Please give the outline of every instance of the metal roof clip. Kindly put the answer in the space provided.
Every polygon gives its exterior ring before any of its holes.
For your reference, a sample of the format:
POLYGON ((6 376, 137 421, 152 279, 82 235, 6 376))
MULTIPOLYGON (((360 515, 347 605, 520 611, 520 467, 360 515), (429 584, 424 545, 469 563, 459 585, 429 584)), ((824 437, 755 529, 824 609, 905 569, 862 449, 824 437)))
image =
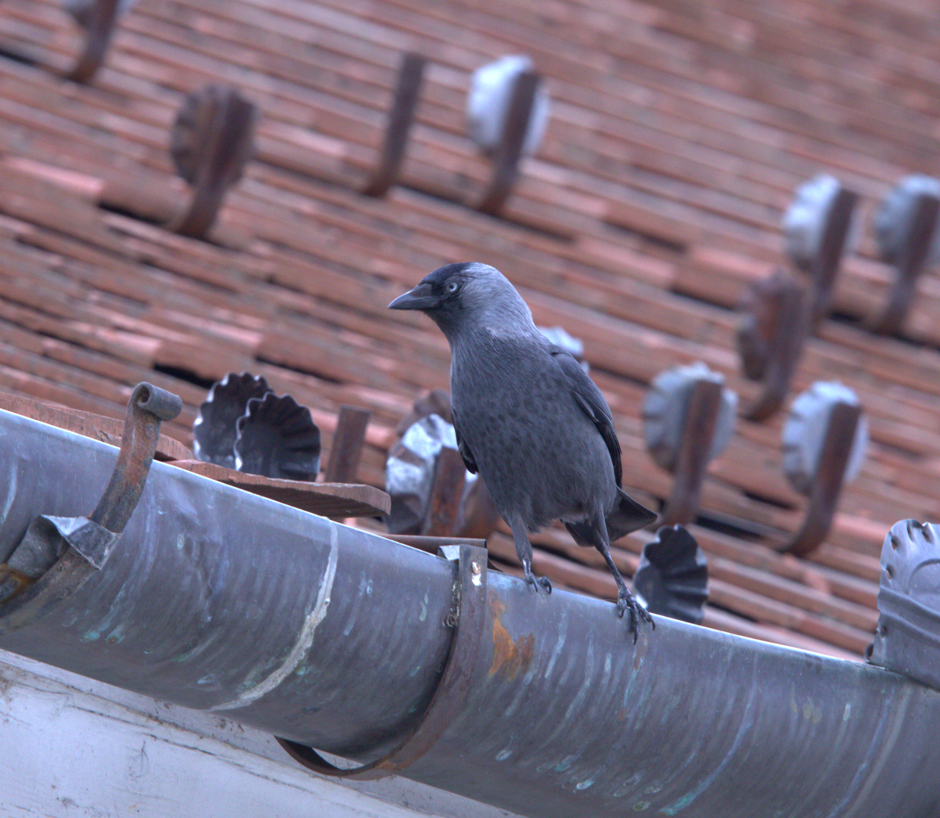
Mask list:
POLYGON ((783 224, 786 253, 795 266, 809 275, 813 289, 810 308, 813 326, 818 325, 830 312, 834 282, 843 256, 850 251, 857 233, 853 216, 859 195, 846 188, 831 174, 820 174, 797 188, 792 202, 785 214, 783 224))
POLYGON ((657 464, 676 475, 672 493, 662 513, 662 522, 668 525, 691 523, 696 516, 708 463, 725 449, 732 435, 736 415, 737 394, 724 386, 724 377, 699 362, 691 366, 681 366, 666 370, 655 377, 643 405, 644 435, 647 448, 657 464))
POLYGON ((131 6, 134 0, 66 0, 64 5, 80 26, 87 31, 82 51, 68 75, 69 79, 81 83, 89 82, 102 64, 108 50, 117 18, 131 6))
POLYGON ((922 175, 911 175, 903 178, 885 199, 875 219, 875 228, 878 247, 883 259, 895 267, 896 276, 887 301, 880 314, 871 320, 869 327, 873 332, 889 335, 898 332, 913 300, 917 280, 923 270, 936 261, 940 250, 940 180, 922 175))
POLYGON ((807 297, 803 285, 789 272, 778 268, 765 278, 756 281, 744 291, 738 305, 740 316, 736 339, 744 375, 751 380, 762 381, 763 387, 760 394, 753 402, 742 408, 742 415, 752 421, 762 421, 774 414, 781 406, 789 390, 792 378, 800 358, 809 328, 807 297))
POLYGON ((178 173, 193 189, 192 200, 186 210, 169 225, 169 229, 189 237, 202 238, 213 225, 228 189, 239 179, 254 150, 253 135, 258 108, 232 88, 220 85, 209 85, 188 95, 178 113, 171 135, 171 154, 178 173))
POLYGON ((783 462, 784 473, 795 489, 810 498, 801 528, 782 549, 805 557, 822 543, 830 529, 843 485, 855 478, 864 459, 868 442, 868 424, 857 396, 852 390, 838 382, 817 382, 793 401, 789 416, 782 430, 783 462))
POLYGON ((368 196, 383 197, 398 179, 419 98, 427 59, 418 53, 405 53, 402 58, 392 107, 389 113, 382 153, 372 177, 362 192, 368 196))

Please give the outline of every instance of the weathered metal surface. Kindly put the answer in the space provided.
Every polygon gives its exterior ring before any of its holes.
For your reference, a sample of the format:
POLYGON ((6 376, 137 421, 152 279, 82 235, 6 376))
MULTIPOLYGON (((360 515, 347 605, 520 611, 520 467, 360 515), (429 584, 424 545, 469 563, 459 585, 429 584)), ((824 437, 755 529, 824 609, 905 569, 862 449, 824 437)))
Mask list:
MULTIPOLYGON (((635 647, 608 603, 564 592, 536 596, 519 578, 490 573, 482 642, 463 708, 433 747, 402 774, 528 816, 621 816, 638 812, 701 818, 775 815, 921 818, 940 809, 940 779, 923 772, 940 766, 940 692, 882 669, 760 643, 659 617, 656 633, 643 630, 635 647)), ((453 603, 454 566, 438 558, 156 463, 136 511, 105 567, 76 588, 47 576, 0 610, 0 646, 156 698, 214 712, 291 740, 367 763, 400 744, 417 723, 434 693, 452 641, 444 623, 453 603)), ((37 513, 74 516, 93 502, 113 467, 114 448, 0 412, 0 558, 5 558, 37 513)))
POLYGON ((120 450, 111 478, 99 501, 88 518, 110 532, 121 533, 137 505, 150 469, 160 432, 161 422, 175 418, 182 409, 182 401, 178 396, 147 383, 140 383, 135 387, 128 401, 120 450))
POLYGON ((194 455, 196 459, 231 469, 235 469, 235 457, 234 446, 237 434, 236 422, 245 414, 249 399, 262 398, 271 390, 263 376, 256 376, 248 372, 236 373, 227 373, 221 380, 213 383, 204 402, 200 406, 193 424, 194 455))
POLYGON ((830 312, 833 287, 840 262, 851 241, 853 214, 859 197, 855 192, 847 189, 831 175, 822 174, 796 188, 794 199, 785 216, 783 226, 787 252, 794 264, 810 275, 813 287, 810 310, 812 321, 816 325, 830 312))
POLYGON ((426 536, 444 536, 456 532, 456 525, 462 500, 465 494, 465 486, 468 473, 464 460, 458 451, 443 445, 436 459, 427 512, 421 533, 426 536))
POLYGON ((420 721, 399 747, 366 765, 350 768, 337 768, 308 746, 283 739, 277 739, 290 755, 309 769, 327 775, 365 780, 380 778, 405 770, 431 749, 462 708, 483 641, 483 630, 487 600, 487 558, 485 547, 464 544, 445 548, 456 553, 457 571, 455 610, 445 618, 445 625, 454 631, 451 648, 438 685, 420 721))
POLYGON ((831 526, 843 485, 852 481, 863 461, 868 441, 867 422, 855 393, 839 382, 817 382, 795 399, 782 432, 783 464, 785 474, 794 488, 810 497, 801 528, 784 547, 800 556, 805 556, 823 542, 831 526))
MULTIPOLYGON (((297 740, 310 740, 302 721, 314 712, 330 712, 316 746, 353 753, 394 743, 420 715, 433 690, 450 641, 442 624, 452 605, 452 566, 414 549, 394 548, 396 568, 375 556, 376 543, 387 549, 387 541, 155 462, 137 510, 104 568, 73 589, 68 581, 75 567, 61 561, 26 592, 0 608, 1 647, 122 687, 193 708, 223 712, 265 730, 297 740), (382 668, 383 682, 398 698, 401 708, 391 708, 373 691, 374 668, 382 668), (365 659, 373 671, 347 680, 348 649, 365 659), (359 703, 351 712, 343 705, 348 699, 359 703), (337 545, 341 536, 346 546, 341 559, 337 545), (404 594, 411 605, 397 607, 404 594)), ((39 509, 62 516, 75 516, 94 504, 113 467, 116 449, 0 412, 0 558, 6 559, 39 509)))
POLYGON ((678 366, 660 373, 654 380, 643 403, 644 435, 647 449, 660 466, 674 472, 675 478, 672 493, 662 513, 662 521, 668 525, 692 522, 697 513, 702 486, 709 461, 725 448, 731 436, 736 415, 737 394, 724 387, 724 378, 699 362, 692 366, 678 366))
POLYGON ((879 620, 869 659, 873 663, 903 674, 940 690, 940 534, 936 525, 907 520, 895 524, 885 539, 881 557, 882 572, 878 596, 879 620))

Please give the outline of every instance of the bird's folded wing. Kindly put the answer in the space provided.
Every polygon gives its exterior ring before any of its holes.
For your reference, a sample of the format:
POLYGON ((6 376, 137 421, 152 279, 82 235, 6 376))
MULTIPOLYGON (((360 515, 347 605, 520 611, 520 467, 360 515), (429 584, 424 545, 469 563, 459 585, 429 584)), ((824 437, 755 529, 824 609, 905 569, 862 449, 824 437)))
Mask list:
POLYGON ((456 435, 458 451, 462 458, 468 471, 472 474, 478 473, 478 467, 468 446, 461 435, 456 411, 451 407, 452 418, 456 435))
POLYGON ((580 407, 592 421, 604 440, 612 459, 617 487, 622 487, 622 477, 621 449, 614 427, 612 414, 602 393, 571 354, 560 347, 552 345, 549 350, 563 373, 573 395, 580 407))

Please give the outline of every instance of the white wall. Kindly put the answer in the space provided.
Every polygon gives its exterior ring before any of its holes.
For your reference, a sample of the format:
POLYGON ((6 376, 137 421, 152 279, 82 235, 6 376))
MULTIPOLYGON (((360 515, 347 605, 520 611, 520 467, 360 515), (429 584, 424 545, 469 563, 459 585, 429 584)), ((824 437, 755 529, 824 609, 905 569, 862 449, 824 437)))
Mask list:
POLYGON ((5 818, 112 818, 116 816, 148 816, 170 818, 402 818, 432 815, 442 818, 505 818, 509 813, 400 778, 358 783, 341 783, 308 773, 290 760, 272 738, 219 717, 164 704, 11 654, 0 650, 0 814, 5 818))

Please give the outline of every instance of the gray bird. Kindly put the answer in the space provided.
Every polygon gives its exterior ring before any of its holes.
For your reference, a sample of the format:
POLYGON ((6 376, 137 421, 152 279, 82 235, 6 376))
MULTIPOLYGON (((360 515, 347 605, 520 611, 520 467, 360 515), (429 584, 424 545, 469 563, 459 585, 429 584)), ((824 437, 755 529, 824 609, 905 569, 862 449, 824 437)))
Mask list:
POLYGON ((510 282, 497 269, 479 262, 449 264, 428 275, 413 289, 395 299, 388 308, 421 311, 433 319, 447 337, 452 353, 450 380, 453 418, 459 450, 469 472, 480 474, 498 510, 512 530, 515 546, 529 584, 551 592, 551 581, 531 573, 532 549, 527 533, 550 521, 560 518, 579 546, 595 546, 604 558, 618 586, 617 614, 622 617, 629 608, 635 642, 640 618, 652 623, 651 615, 634 600, 610 554, 610 542, 653 522, 658 516, 623 493, 621 453, 608 403, 572 355, 550 342, 535 328, 529 308, 510 282))

